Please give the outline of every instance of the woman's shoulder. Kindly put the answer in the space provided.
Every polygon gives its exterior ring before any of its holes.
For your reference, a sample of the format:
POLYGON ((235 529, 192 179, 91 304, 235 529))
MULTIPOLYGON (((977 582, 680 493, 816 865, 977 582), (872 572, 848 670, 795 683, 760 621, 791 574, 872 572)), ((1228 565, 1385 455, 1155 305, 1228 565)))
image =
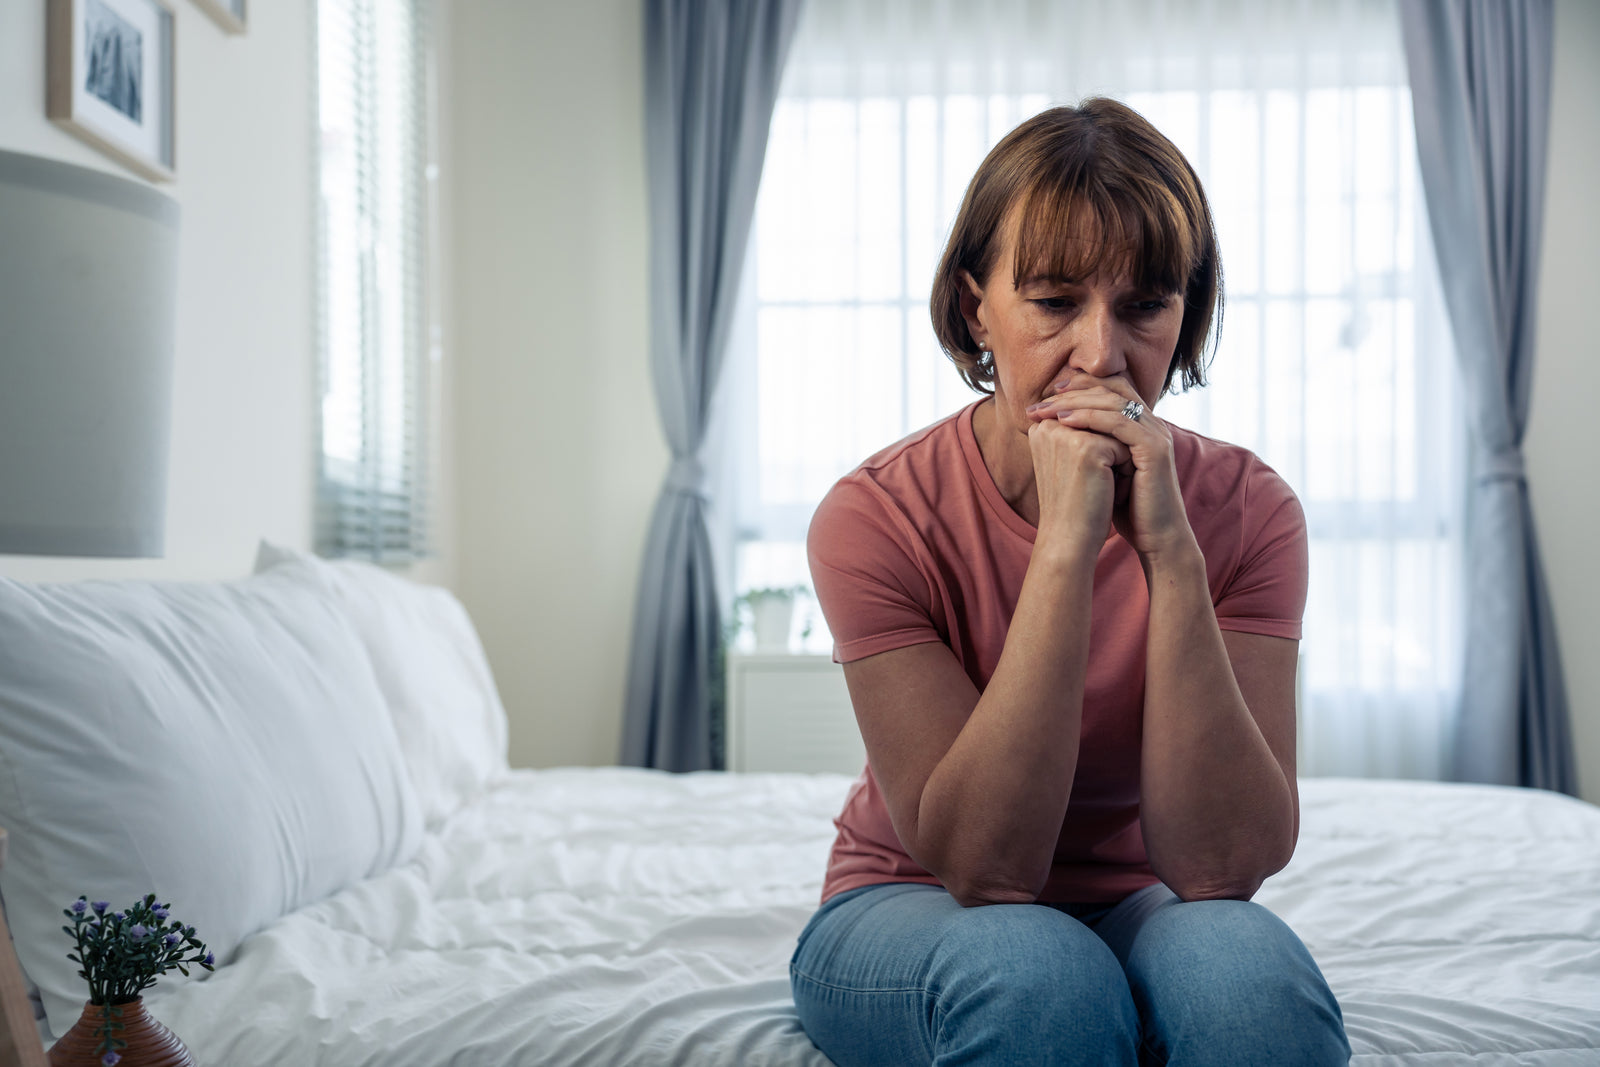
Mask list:
POLYGON ((1180 477, 1188 467, 1193 473, 1205 476, 1234 478, 1264 475, 1281 478, 1269 464, 1250 449, 1242 445, 1206 435, 1173 423, 1168 423, 1174 441, 1174 458, 1179 467, 1180 477))
POLYGON ((1299 510, 1298 499, 1289 483, 1271 466, 1248 448, 1169 423, 1174 442, 1174 461, 1187 505, 1193 511, 1196 507, 1276 511, 1284 506, 1299 510))
POLYGON ((940 419, 875 452, 838 480, 823 499, 824 506, 835 499, 858 500, 864 496, 901 508, 916 508, 920 502, 925 502, 937 486, 949 482, 951 474, 965 468, 959 421, 970 418, 971 405, 940 419))
POLYGON ((814 552, 820 543, 848 544, 855 550, 874 532, 904 545, 907 551, 922 540, 918 532, 953 490, 964 482, 965 461, 960 435, 960 419, 970 417, 970 408, 964 408, 891 444, 868 457, 834 484, 814 511, 808 538, 814 552))
POLYGON ((931 466, 938 466, 961 455, 959 427, 962 419, 970 419, 975 402, 916 431, 871 455, 846 476, 882 477, 921 471, 931 466))

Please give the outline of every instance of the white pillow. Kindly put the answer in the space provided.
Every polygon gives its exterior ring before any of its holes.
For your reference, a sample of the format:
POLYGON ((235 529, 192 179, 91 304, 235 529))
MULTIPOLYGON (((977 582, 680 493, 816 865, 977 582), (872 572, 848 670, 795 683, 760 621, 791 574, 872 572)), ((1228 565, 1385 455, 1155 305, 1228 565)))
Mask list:
POLYGON ((408 580, 367 562, 355 560, 327 561, 262 541, 256 563, 257 573, 272 573, 283 565, 310 569, 331 586, 340 605, 365 645, 393 718, 394 727, 429 829, 435 828, 507 769, 507 726, 505 712, 479 638, 464 607, 448 590, 408 580))
POLYGON ((81 893, 121 908, 152 891, 225 962, 242 938, 284 914, 409 858, 421 843, 421 816, 383 700, 360 641, 310 568, 288 567, 231 584, 112 581, 28 585, 0 578, 0 822, 10 833, 10 852, 0 882, 20 962, 40 991, 51 1030, 63 1033, 79 1015, 88 989, 70 960, 61 910, 81 893))

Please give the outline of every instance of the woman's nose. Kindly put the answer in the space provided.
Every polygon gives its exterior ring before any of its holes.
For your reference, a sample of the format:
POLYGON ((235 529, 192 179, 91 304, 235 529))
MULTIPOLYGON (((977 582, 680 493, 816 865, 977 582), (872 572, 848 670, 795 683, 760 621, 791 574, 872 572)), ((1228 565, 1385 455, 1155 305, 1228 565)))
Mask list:
POLYGON ((1113 312, 1091 305, 1078 316, 1074 348, 1069 364, 1074 368, 1102 378, 1120 374, 1125 369, 1124 337, 1113 312))

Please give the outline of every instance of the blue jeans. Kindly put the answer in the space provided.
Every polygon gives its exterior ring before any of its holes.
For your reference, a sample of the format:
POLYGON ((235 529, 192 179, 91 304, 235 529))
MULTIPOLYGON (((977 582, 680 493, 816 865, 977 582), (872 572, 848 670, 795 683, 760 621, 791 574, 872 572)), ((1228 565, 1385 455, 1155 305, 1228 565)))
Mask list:
POLYGON ((1295 1067, 1349 1063, 1350 1051, 1338 1005, 1306 947, 1282 921, 1259 904, 1226 900, 1183 903, 1159 882, 1114 905, 994 905, 964 909, 941 887, 898 882, 855 889, 830 899, 810 920, 791 963, 791 981, 800 1020, 814 1044, 840 1067, 961 1064, 1204 1065, 1295 1067))

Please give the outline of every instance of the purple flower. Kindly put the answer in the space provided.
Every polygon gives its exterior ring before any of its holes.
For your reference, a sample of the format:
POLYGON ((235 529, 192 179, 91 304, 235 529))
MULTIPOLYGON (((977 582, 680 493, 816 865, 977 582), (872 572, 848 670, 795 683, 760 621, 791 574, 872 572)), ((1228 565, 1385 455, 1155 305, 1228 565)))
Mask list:
POLYGON ((168 933, 163 939, 163 943, 168 946, 171 946, 177 943, 179 939, 177 935, 173 933, 168 933))
POLYGON ((121 1056, 117 1053, 112 1051, 106 1053, 100 1061, 103 1067, 113 1067, 121 1061, 121 1056))
POLYGON ((103 915, 109 906, 109 903, 104 901, 99 901, 92 904, 93 910, 99 915, 103 915))
POLYGON ((87 903, 84 898, 80 898, 71 905, 71 910, 76 914, 81 915, 85 913, 87 909, 87 903))
POLYGON ((214 961, 214 955, 209 951, 202 962, 204 965, 209 966, 213 965, 214 961))
POLYGON ((130 929, 129 932, 133 940, 137 941, 143 939, 146 935, 148 931, 144 925, 135 923, 130 929))
POLYGON ((113 919, 119 923, 125 920, 125 913, 121 912, 115 912, 112 916, 113 919))
POLYGON ((153 912, 154 916, 159 920, 166 920, 170 914, 165 904, 155 908, 153 912))

